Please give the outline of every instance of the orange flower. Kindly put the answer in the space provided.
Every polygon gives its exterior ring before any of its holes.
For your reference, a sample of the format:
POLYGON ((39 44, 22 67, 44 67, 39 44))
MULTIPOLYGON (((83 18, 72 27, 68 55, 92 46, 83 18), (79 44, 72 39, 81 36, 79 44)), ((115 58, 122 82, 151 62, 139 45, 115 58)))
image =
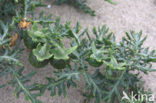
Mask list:
POLYGON ((16 45, 16 43, 18 39, 18 34, 16 32, 16 34, 11 36, 10 38, 11 40, 9 44, 10 48, 11 47, 15 45, 16 45))
POLYGON ((28 29, 30 26, 31 22, 26 22, 26 18, 24 18, 20 21, 19 26, 20 28, 24 29, 28 29))

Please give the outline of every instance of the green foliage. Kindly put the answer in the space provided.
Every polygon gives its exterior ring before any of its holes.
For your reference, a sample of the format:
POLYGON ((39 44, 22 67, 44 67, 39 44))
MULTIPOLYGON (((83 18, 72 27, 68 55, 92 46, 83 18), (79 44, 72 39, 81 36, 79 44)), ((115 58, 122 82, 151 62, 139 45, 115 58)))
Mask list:
MULTIPOLYGON (((27 0, 23 1, 9 0, 4 0, 0 1, 0 42, 0 77, 6 76, 6 83, 1 85, 0 87, 9 86, 7 85, 12 85, 13 88, 15 88, 15 92, 14 92, 16 97, 20 97, 18 96, 23 92, 27 101, 31 101, 33 103, 42 103, 36 99, 40 94, 36 93, 31 93, 31 91, 33 91, 35 87, 38 87, 38 84, 34 83, 35 84, 29 85, 27 84, 30 80, 32 76, 36 74, 36 72, 31 72, 30 74, 24 75, 22 73, 24 69, 23 65, 19 60, 19 54, 21 53, 21 49, 19 47, 22 35, 23 35, 22 30, 18 30, 16 27, 19 22, 18 19, 21 19, 21 16, 25 14, 24 13, 23 11, 30 11, 27 9, 31 8, 31 5, 36 5, 37 3, 39 4, 40 2, 35 2, 32 0, 31 1, 27 0), (10 47, 9 44, 11 42, 11 38, 10 37, 16 32, 21 33, 17 35, 19 37, 15 46, 14 47, 10 47), (19 4, 20 5, 24 7, 18 12, 16 8, 19 8, 19 4), (10 74, 11 78, 12 79, 7 81, 7 78, 10 74), (18 13, 21 13, 20 16, 18 13), (29 5, 27 4, 29 1, 29 5), (27 7, 23 6, 26 5, 27 7)), ((32 12, 32 9, 31 10, 32 12)))
MULTIPOLYGON (((38 24, 34 23, 31 30, 28 30, 28 34, 32 39, 35 42, 39 42, 39 44, 38 44, 36 49, 33 49, 33 53, 37 58, 38 61, 42 61, 48 59, 50 59, 53 55, 55 59, 62 59, 66 60, 70 58, 69 57, 68 55, 72 53, 75 49, 76 51, 77 46, 76 46, 69 48, 64 48, 62 44, 62 39, 57 37, 60 35, 59 31, 56 35, 56 33, 52 33, 53 29, 49 27, 50 28, 45 28, 40 30, 37 26, 37 25, 38 24), (53 39, 52 37, 53 35, 53 39)), ((55 25, 56 27, 56 22, 55 25)))
POLYGON ((7 22, 7 21, 11 22, 10 19, 14 16, 16 15, 16 10, 19 4, 14 0, 1 0, 0 3, 0 20, 4 21, 2 22, 7 22))
MULTIPOLYGON (((96 15, 94 10, 93 10, 86 4, 87 0, 55 0, 54 3, 54 4, 58 5, 65 4, 71 5, 77 9, 84 12, 84 13, 88 13, 89 15, 94 16, 96 15)), ((114 1, 110 0, 104 0, 110 3, 111 4, 116 4, 114 1)))
POLYGON ((54 54, 50 54, 50 46, 47 45, 47 43, 42 46, 41 44, 38 44, 37 48, 33 50, 33 54, 36 56, 38 61, 43 61, 47 59, 50 59, 53 55, 54 54))
MULTIPOLYGON (((87 0, 55 0, 54 3, 54 4, 58 5, 65 4, 71 5, 77 9, 84 12, 85 13, 87 13, 91 15, 91 16, 95 16, 96 15, 94 10, 93 10, 86 4, 87 0)), ((116 4, 114 1, 110 0, 104 0, 110 3, 111 4, 116 4)))
POLYGON ((112 4, 117 4, 112 0, 104 0, 112 4))
POLYGON ((2 49, 3 45, 7 44, 9 41, 10 40, 6 37, 10 34, 8 34, 10 30, 9 30, 7 25, 4 25, 2 22, 1 24, 3 32, 3 34, 0 34, 0 49, 1 47, 0 52, 0 77, 5 76, 11 75, 12 76, 12 80, 9 80, 5 83, 7 84, 2 84, 1 87, 6 86, 12 84, 12 85, 15 89, 15 94, 18 98, 20 96, 18 95, 22 92, 24 93, 27 99, 32 101, 32 103, 39 103, 37 99, 36 101, 36 96, 34 94, 30 93, 31 86, 27 85, 26 87, 25 83, 27 83, 31 77, 36 73, 34 72, 33 72, 27 75, 26 76, 22 75, 23 67, 22 63, 18 60, 18 55, 20 52, 21 51, 20 48, 11 51, 8 46, 4 49, 2 49))
POLYGON ((68 65, 70 61, 69 60, 65 60, 61 59, 59 60, 52 58, 50 61, 50 63, 54 68, 59 69, 63 69, 68 65))
POLYGON ((44 16, 42 11, 37 19, 34 15, 34 8, 40 6, 44 6, 41 1, 29 0, 25 0, 23 1, 18 1, 16 5, 23 5, 21 11, 15 11, 17 12, 13 18, 10 16, 11 23, 5 23, 0 22, 1 27, 0 28, 0 77, 5 76, 11 75, 11 80, 9 80, 4 84, 0 85, 0 88, 11 84, 15 89, 15 96, 19 97, 21 93, 24 93, 26 100, 35 103, 42 103, 36 98, 41 96, 48 90, 51 96, 60 95, 67 96, 66 92, 68 88, 73 87, 78 88, 78 84, 82 79, 85 80, 85 86, 83 90, 84 95, 86 98, 86 102, 90 102, 91 98, 96 103, 104 102, 109 103, 127 103, 130 101, 120 101, 123 95, 123 91, 129 95, 131 91, 144 93, 148 93, 148 91, 145 91, 143 87, 143 82, 141 79, 140 73, 142 72, 146 74, 156 70, 152 68, 152 63, 156 61, 156 57, 155 50, 149 51, 149 48, 142 47, 146 37, 142 38, 142 32, 136 33, 134 31, 130 31, 130 33, 126 33, 125 35, 119 43, 116 42, 116 39, 114 34, 110 32, 106 25, 96 28, 94 27, 92 33, 95 37, 91 37, 87 29, 82 30, 80 25, 78 22, 75 27, 71 27, 70 23, 61 24, 59 17, 55 20, 51 20, 51 15, 47 16, 44 16), (46 82, 44 84, 34 81, 34 83, 30 83, 32 76, 36 74, 37 70, 26 75, 23 75, 24 66, 22 64, 19 59, 19 54, 23 51, 20 47, 21 42, 23 39, 27 48, 32 49, 31 53, 29 55, 29 60, 32 65, 37 68, 42 67, 48 64, 48 61, 55 68, 54 75, 49 77, 45 77, 46 82), (32 26, 28 28, 19 28, 19 23, 26 17, 25 23, 31 22, 32 26), (12 37, 14 33, 18 33, 18 37, 14 46, 9 46, 12 41, 11 37, 12 37), (69 41, 68 44, 64 45, 67 40, 69 41), (29 36, 29 40, 24 39, 29 36), (32 43, 28 45, 30 39, 32 43))
POLYGON ((34 55, 32 51, 29 55, 29 60, 30 64, 36 68, 41 68, 45 67, 48 63, 48 60, 47 59, 40 61, 39 61, 35 55, 34 55))
POLYGON ((38 43, 31 40, 33 39, 26 33, 25 35, 24 33, 23 41, 25 45, 28 49, 32 49, 36 48, 38 43))
POLYGON ((104 62, 99 62, 95 59, 90 58, 86 60, 88 61, 88 62, 91 66, 96 67, 100 67, 103 63, 104 62))
POLYGON ((55 0, 54 3, 58 5, 65 4, 63 3, 71 5, 79 10, 80 10, 91 15, 91 16, 95 16, 95 11, 93 10, 88 6, 87 7, 86 0, 55 0))

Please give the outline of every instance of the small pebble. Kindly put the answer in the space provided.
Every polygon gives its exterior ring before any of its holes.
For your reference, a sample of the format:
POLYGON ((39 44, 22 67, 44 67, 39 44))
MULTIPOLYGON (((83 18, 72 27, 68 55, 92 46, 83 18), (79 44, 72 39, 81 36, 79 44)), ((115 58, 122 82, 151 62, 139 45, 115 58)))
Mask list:
POLYGON ((47 8, 51 8, 51 7, 50 3, 47 7, 47 8))

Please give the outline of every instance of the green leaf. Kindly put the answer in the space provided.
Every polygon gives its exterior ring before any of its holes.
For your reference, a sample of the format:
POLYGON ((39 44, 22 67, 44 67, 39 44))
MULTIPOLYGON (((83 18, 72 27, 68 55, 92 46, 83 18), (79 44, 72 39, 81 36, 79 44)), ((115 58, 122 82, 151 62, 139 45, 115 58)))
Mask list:
POLYGON ((37 31, 38 30, 38 26, 36 22, 34 22, 33 26, 32 24, 32 29, 33 31, 37 31))
POLYGON ((91 47, 92 47, 92 51, 93 53, 90 57, 97 60, 99 62, 100 62, 105 59, 106 59, 106 56, 104 54, 105 50, 104 49, 105 47, 104 46, 99 49, 96 48, 95 43, 96 42, 92 42, 91 47))
POLYGON ((31 37, 34 42, 44 42, 45 43, 46 42, 46 38, 48 34, 49 36, 48 28, 40 29, 38 28, 37 23, 34 23, 31 30, 27 30, 29 31, 27 32, 30 37, 31 37))
POLYGON ((77 49, 77 46, 72 47, 67 49, 57 48, 53 50, 52 51, 53 55, 54 53, 54 58, 57 59, 62 59, 66 60, 69 59, 69 56, 67 56, 77 49))
POLYGON ((31 37, 34 42, 42 42, 42 39, 45 38, 44 32, 43 34, 41 31, 35 31, 31 30, 33 31, 28 31, 28 35, 31 37))
POLYGON ((156 57, 151 57, 146 60, 149 62, 156 62, 156 57))
POLYGON ((54 56, 55 59, 61 59, 65 60, 69 59, 69 56, 68 55, 75 51, 77 48, 77 46, 76 46, 69 48, 65 49, 55 42, 56 41, 51 40, 50 42, 55 46, 55 48, 51 50, 51 52, 54 56))
POLYGON ((104 0, 112 4, 116 4, 114 1, 110 0, 104 0))
POLYGON ((38 61, 43 61, 47 59, 49 59, 54 55, 50 53, 50 46, 46 45, 48 44, 46 42, 43 46, 40 44, 38 44, 37 48, 33 50, 33 53, 36 57, 38 61))
POLYGON ((114 59, 116 58, 112 56, 111 59, 111 61, 109 62, 104 61, 104 63, 112 69, 123 70, 127 68, 123 67, 127 64, 125 63, 118 63, 116 59, 114 59))

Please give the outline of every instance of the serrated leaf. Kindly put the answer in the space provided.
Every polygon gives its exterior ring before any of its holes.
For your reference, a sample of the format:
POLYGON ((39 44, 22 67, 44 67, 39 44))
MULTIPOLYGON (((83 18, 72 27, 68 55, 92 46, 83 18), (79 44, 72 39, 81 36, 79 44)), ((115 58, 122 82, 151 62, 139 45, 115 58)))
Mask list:
POLYGON ((92 51, 93 53, 90 57, 95 59, 99 62, 100 62, 107 57, 105 56, 104 55, 104 46, 99 49, 96 49, 95 42, 92 42, 91 47, 92 47, 92 51))
POLYGON ((28 35, 31 37, 34 42, 44 42, 45 43, 46 42, 45 38, 46 38, 48 34, 49 36, 48 28, 40 29, 38 28, 37 23, 34 23, 32 27, 32 29, 27 31, 28 35))
POLYGON ((59 46, 55 41, 51 41, 52 43, 55 47, 55 48, 51 50, 51 52, 54 56, 55 59, 61 59, 65 60, 69 59, 69 56, 68 55, 75 51, 77 48, 77 46, 76 46, 69 48, 65 49, 61 47, 60 48, 60 44, 59 46))
POLYGON ((33 53, 36 57, 38 61, 43 61, 47 59, 49 59, 54 55, 50 53, 50 46, 46 45, 48 44, 46 42, 43 46, 40 44, 38 44, 37 48, 33 50, 33 53))
POLYGON ((104 61, 104 63, 112 69, 123 70, 126 68, 124 66, 127 64, 125 63, 118 63, 116 59, 114 58, 116 57, 111 57, 111 61, 109 62, 104 61))

